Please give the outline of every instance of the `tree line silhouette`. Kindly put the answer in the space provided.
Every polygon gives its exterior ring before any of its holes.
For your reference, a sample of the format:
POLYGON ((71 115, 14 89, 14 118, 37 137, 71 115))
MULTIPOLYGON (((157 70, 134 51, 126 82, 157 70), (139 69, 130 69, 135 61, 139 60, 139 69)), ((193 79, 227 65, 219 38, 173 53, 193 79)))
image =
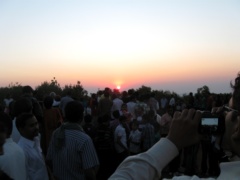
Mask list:
MULTIPOLYGON (((86 91, 80 81, 77 81, 77 83, 72 85, 73 84, 68 84, 63 87, 62 88, 55 77, 53 77, 53 79, 49 81, 51 82, 46 81, 35 87, 34 96, 39 101, 43 101, 44 98, 52 92, 54 92, 58 95, 63 96, 67 94, 67 92, 71 92, 73 98, 80 101, 84 101, 87 102, 91 96, 91 94, 89 94, 87 90, 86 91)), ((189 93, 191 92, 185 92, 187 93, 180 96, 180 95, 173 91, 172 92, 168 90, 154 90, 150 87, 143 85, 142 86, 136 89, 130 89, 126 91, 119 92, 119 90, 117 89, 113 89, 112 92, 117 92, 117 91, 123 95, 123 94, 127 94, 129 92, 134 92, 138 94, 138 96, 146 96, 150 94, 154 94, 155 98, 160 101, 161 97, 165 97, 169 100, 172 95, 174 97, 177 103, 185 103, 187 106, 189 99, 189 93)), ((16 82, 17 83, 12 83, 10 84, 6 87, 0 87, 0 102, 3 102, 4 98, 10 96, 15 100, 22 96, 22 90, 23 86, 20 83, 16 82)), ((214 93, 209 90, 208 86, 204 85, 205 86, 200 87, 197 89, 197 93, 194 94, 194 98, 197 99, 208 98, 206 97, 210 94, 216 98, 214 99, 219 98, 222 103, 226 103, 225 101, 227 100, 230 95, 230 93, 218 94, 214 93)), ((98 90, 97 94, 104 90, 98 90)))

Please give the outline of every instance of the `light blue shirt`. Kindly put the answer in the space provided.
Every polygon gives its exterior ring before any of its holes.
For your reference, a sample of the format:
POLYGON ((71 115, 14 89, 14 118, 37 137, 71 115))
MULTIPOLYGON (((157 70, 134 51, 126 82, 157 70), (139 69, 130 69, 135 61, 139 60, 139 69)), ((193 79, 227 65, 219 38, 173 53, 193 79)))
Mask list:
POLYGON ((26 180, 26 174, 25 159, 25 155, 21 147, 18 146, 12 139, 13 138, 8 138, 3 146, 4 154, 0 156, 0 169, 5 172, 8 176, 15 180, 26 180))

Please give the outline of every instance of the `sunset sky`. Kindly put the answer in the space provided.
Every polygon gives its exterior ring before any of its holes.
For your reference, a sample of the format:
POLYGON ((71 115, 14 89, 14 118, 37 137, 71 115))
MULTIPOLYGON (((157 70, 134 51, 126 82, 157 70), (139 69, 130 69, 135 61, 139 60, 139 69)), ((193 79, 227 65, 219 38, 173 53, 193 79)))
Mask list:
POLYGON ((197 88, 207 85, 211 92, 220 93, 231 92, 229 84, 236 76, 240 69, 240 0, 234 0, 37 0, 0 0, 0 87, 7 86, 11 83, 29 84, 34 88, 38 85, 55 77, 62 87, 66 84, 75 84, 78 80, 88 92, 94 92, 105 87, 115 88, 120 85, 122 91, 132 88, 137 89, 143 85, 151 87, 155 90, 169 90, 180 94, 192 92, 196 92, 197 88))

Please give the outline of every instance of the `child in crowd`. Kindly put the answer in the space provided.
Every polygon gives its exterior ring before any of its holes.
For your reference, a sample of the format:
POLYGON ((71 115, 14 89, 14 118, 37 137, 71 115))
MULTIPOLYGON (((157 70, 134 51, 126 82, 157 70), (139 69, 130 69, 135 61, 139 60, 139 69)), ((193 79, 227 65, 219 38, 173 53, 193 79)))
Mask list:
POLYGON ((132 130, 130 131, 129 142, 129 149, 130 155, 134 155, 140 153, 141 151, 141 141, 142 137, 141 133, 138 129, 139 124, 137 120, 135 118, 132 122, 132 130))

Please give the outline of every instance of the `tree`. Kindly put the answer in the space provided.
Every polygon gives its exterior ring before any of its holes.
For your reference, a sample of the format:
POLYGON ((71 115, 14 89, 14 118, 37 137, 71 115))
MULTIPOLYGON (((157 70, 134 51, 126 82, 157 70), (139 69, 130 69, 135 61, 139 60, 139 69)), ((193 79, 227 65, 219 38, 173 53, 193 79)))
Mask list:
POLYGON ((197 89, 197 93, 202 95, 206 95, 210 93, 209 87, 205 85, 204 86, 197 89))
POLYGON ((17 83, 12 83, 7 86, 9 87, 1 87, 0 90, 0 96, 1 102, 2 102, 4 98, 8 95, 9 95, 14 99, 16 100, 17 99, 21 96, 22 92, 22 87, 20 83, 16 82, 17 83))
POLYGON ((38 100, 43 100, 45 96, 49 95, 51 92, 55 92, 56 94, 60 95, 62 94, 62 90, 60 86, 60 85, 55 78, 55 76, 51 81, 51 82, 44 81, 40 86, 37 86, 35 90, 36 90, 36 95, 35 95, 38 100))
POLYGON ((148 87, 143 85, 138 89, 136 90, 140 96, 143 95, 150 94, 151 92, 151 87, 148 87))
POLYGON ((71 92, 73 98, 77 100, 80 100, 86 96, 87 96, 88 92, 83 88, 83 85, 82 87, 80 80, 79 82, 78 80, 76 85, 65 85, 65 87, 63 89, 63 96, 67 94, 67 92, 71 92))

